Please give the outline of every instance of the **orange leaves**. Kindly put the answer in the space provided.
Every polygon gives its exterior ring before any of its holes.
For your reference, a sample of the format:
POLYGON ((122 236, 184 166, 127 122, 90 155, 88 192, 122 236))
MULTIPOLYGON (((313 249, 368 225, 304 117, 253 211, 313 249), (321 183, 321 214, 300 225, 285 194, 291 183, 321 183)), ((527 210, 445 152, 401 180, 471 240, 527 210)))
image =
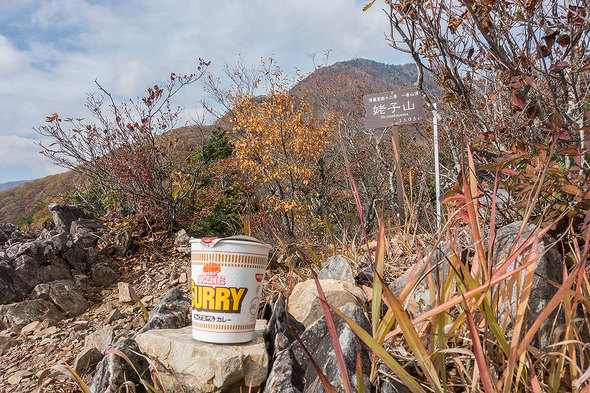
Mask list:
POLYGON ((332 118, 316 118, 308 101, 299 99, 289 91, 290 84, 275 63, 271 62, 270 66, 261 70, 262 79, 268 84, 268 91, 263 97, 255 97, 249 92, 239 90, 226 95, 232 103, 232 116, 233 128, 242 136, 236 141, 234 153, 237 167, 261 187, 271 191, 265 199, 272 211, 286 212, 306 211, 305 192, 313 182, 313 178, 317 170, 317 161, 327 146, 332 132, 332 118))

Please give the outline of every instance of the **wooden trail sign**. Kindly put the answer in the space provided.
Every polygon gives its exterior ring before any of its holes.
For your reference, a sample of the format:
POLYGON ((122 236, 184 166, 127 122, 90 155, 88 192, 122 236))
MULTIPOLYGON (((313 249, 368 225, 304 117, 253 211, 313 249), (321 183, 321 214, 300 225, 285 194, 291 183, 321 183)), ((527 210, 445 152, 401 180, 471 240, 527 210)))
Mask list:
POLYGON ((417 88, 409 89, 372 94, 367 95, 363 97, 366 115, 365 116, 365 124, 368 129, 417 123, 425 121, 425 115, 423 107, 424 103, 422 96, 417 88))

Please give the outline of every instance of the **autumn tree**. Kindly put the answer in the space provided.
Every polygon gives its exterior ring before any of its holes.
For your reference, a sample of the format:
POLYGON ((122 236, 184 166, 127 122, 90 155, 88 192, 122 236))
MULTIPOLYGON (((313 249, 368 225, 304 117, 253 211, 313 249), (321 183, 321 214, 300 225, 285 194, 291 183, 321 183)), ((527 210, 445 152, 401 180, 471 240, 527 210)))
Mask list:
POLYGON ((298 218, 306 214, 314 214, 315 199, 321 197, 314 192, 314 185, 321 174, 321 156, 328 144, 332 129, 332 122, 330 118, 319 118, 314 114, 308 101, 299 99, 289 91, 294 81, 285 76, 278 65, 271 58, 268 63, 262 62, 260 69, 255 73, 242 66, 226 70, 233 83, 226 87, 217 84, 211 77, 208 89, 228 110, 222 119, 229 123, 237 136, 234 147, 235 163, 243 174, 262 190, 265 206, 280 217, 284 229, 287 235, 294 237, 298 218), (253 93, 258 90, 263 90, 264 94, 258 97, 253 93))
POLYGON ((88 95, 86 106, 92 115, 92 122, 79 118, 64 118, 56 113, 48 117, 45 125, 36 128, 36 132, 52 141, 47 144, 41 144, 42 153, 54 161, 57 165, 82 173, 86 177, 98 196, 96 202, 102 206, 95 206, 99 211, 103 211, 112 219, 135 217, 144 222, 143 217, 161 224, 176 225, 181 218, 182 206, 197 186, 199 179, 200 163, 190 159, 191 152, 184 151, 180 142, 162 135, 175 126, 181 109, 171 107, 171 99, 184 87, 194 83, 202 77, 208 64, 202 59, 195 74, 185 75, 172 74, 166 84, 149 87, 144 98, 118 103, 112 94, 96 81, 98 93, 88 95))

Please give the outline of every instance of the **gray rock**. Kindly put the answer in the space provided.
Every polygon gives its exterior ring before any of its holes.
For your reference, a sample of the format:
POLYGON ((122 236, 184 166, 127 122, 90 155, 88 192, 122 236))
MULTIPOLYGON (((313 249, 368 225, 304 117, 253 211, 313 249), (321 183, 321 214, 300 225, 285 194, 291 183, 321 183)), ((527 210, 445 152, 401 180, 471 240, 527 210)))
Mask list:
POLYGON ((191 238, 186 232, 184 229, 182 229, 176 233, 174 241, 174 245, 177 246, 188 246, 191 238))
MULTIPOLYGON (((535 321, 557 291, 555 287, 547 282, 546 279, 550 280, 559 284, 562 283, 562 276, 563 262, 555 248, 547 248, 552 242, 550 237, 546 236, 539 240, 537 248, 537 261, 527 309, 527 321, 529 325, 535 321)), ((514 222, 499 229, 496 235, 493 260, 495 267, 505 261, 511 248, 515 244, 516 238, 521 226, 522 222, 514 222)), ((504 302, 497 307, 497 317, 501 327, 505 321, 507 324, 507 330, 510 330, 513 325, 512 321, 514 317, 518 303, 517 287, 513 286, 510 303, 504 302)), ((545 347, 551 343, 551 330, 558 312, 554 311, 542 324, 532 344, 541 348, 545 347)), ((523 243, 536 229, 535 225, 529 224, 524 229, 519 245, 523 243)), ((513 271, 521 263, 520 258, 510 265, 507 271, 513 271)), ((498 291, 505 287, 505 282, 493 288, 493 296, 497 296, 498 291)), ((557 322, 558 326, 564 323, 564 315, 560 314, 557 322)), ((519 288, 523 285, 525 277, 524 271, 519 274, 521 284, 519 288)))
POLYGON ((135 292, 131 284, 124 282, 118 282, 117 285, 118 285, 119 301, 123 303, 135 303, 138 297, 135 292))
POLYGON ((70 234, 74 243, 78 245, 82 248, 92 247, 96 246, 100 238, 101 234, 106 228, 100 223, 91 219, 80 218, 71 223, 70 234))
POLYGON ((95 285, 100 286, 109 286, 114 283, 119 279, 119 274, 113 270, 114 269, 105 262, 97 262, 91 266, 91 271, 92 281, 95 285))
POLYGON ((112 231, 107 234, 106 239, 108 247, 108 254, 114 254, 119 257, 124 257, 128 252, 131 241, 131 232, 127 230, 125 231, 112 231))
POLYGON ((18 340, 15 338, 8 335, 0 335, 0 355, 3 355, 7 353, 9 349, 19 344, 18 340))
POLYGON ((109 325, 110 324, 123 318, 124 318, 123 314, 118 310, 120 309, 115 309, 107 316, 106 321, 109 325))
POLYGON ((48 207, 53 216, 53 220, 56 226, 59 230, 68 232, 70 231, 72 222, 80 218, 91 218, 88 214, 84 212, 84 210, 78 206, 74 205, 52 204, 48 206, 48 207))
POLYGON ((30 289, 30 286, 16 273, 15 269, 6 262, 0 262, 0 304, 4 304, 14 302, 24 298, 30 289))
MULTIPOLYGON (((139 379, 137 374, 125 360, 116 354, 110 353, 104 356, 91 383, 90 382, 89 388, 92 393, 118 393, 120 385, 129 380, 139 386, 139 379)), ((116 343, 113 348, 122 352, 128 357, 140 374, 143 379, 150 380, 148 363, 141 355, 139 348, 134 340, 130 339, 125 339, 116 343)))
MULTIPOLYGON (((192 330, 190 326, 180 329, 171 329, 153 330, 137 335, 136 340, 140 350, 152 359, 156 360, 163 365, 165 369, 174 370, 185 392, 200 393, 235 391, 242 386, 246 392, 249 385, 255 388, 259 386, 265 381, 268 370, 268 356, 263 335, 265 328, 265 321, 258 320, 254 339, 244 344, 221 345, 204 343, 192 339, 192 330)), ((170 392, 176 386, 168 386, 170 392)))
POLYGON ((2 305, 0 305, 0 329, 4 329, 24 326, 34 321, 52 320, 57 321, 63 319, 64 317, 54 304, 44 299, 34 299, 32 300, 26 300, 22 302, 2 305))
MULTIPOLYGON (((306 393, 314 391, 323 392, 323 387, 309 359, 298 342, 287 339, 285 343, 279 342, 275 349, 276 353, 264 391, 268 393, 272 391, 306 393)), ((301 340, 317 364, 337 391, 343 391, 340 372, 324 316, 306 329, 301 336, 301 340)), ((370 352, 348 325, 336 315, 332 314, 338 337, 341 346, 352 387, 356 390, 358 388, 355 376, 357 349, 361 356, 361 366, 363 370, 365 391, 370 391, 370 383, 368 376, 370 369, 370 352)), ((348 303, 342 306, 342 311, 353 318, 364 330, 370 330, 370 325, 364 314, 364 309, 360 304, 348 303)), ((288 327, 284 326, 283 331, 287 331, 288 327)), ((275 336, 279 330, 275 329, 275 336)), ((278 339, 274 336, 274 342, 278 339)))
POLYGON ((350 260, 341 255, 337 255, 328 258, 325 263, 323 267, 318 274, 318 279, 332 279, 351 282, 353 284, 355 284, 354 276, 350 260))
POLYGON ((444 282, 449 273, 450 264, 444 254, 445 244, 441 242, 436 250, 432 253, 431 258, 425 257, 409 269, 396 280, 391 288, 393 293, 398 296, 410 280, 419 276, 419 280, 415 286, 410 297, 405 301, 406 310, 412 317, 416 317, 430 310, 431 306, 429 281, 426 272, 430 270, 435 286, 439 286, 439 282, 444 282))
POLYGON ((147 324, 140 330, 144 332, 155 329, 178 329, 190 325, 191 321, 190 314, 190 300, 180 289, 170 289, 165 295, 155 308, 151 311, 147 324))
POLYGON ((16 231, 16 228, 13 224, 5 222, 0 222, 0 246, 4 245, 10 238, 12 234, 16 231))
POLYGON ((78 375, 86 371, 90 370, 95 366, 103 359, 104 355, 99 350, 94 347, 85 348, 79 353, 75 359, 73 366, 74 370, 78 375))
POLYGON ((85 348, 95 348, 102 353, 111 346, 113 339, 113 328, 109 325, 107 325, 102 328, 96 331, 89 335, 85 339, 85 348))
POLYGON ((59 282, 59 281, 46 284, 40 284, 35 287, 33 294, 40 298, 51 301, 68 317, 74 317, 83 314, 88 309, 90 305, 86 299, 78 292, 74 288, 73 282, 59 282))
POLYGON ((81 249, 77 247, 73 247, 68 249, 63 254, 63 256, 70 266, 81 271, 87 271, 88 266, 86 260, 86 252, 81 249))
MULTIPOLYGON (((288 312, 297 320, 302 323, 307 328, 319 319, 323 317, 323 311, 314 280, 308 280, 296 285, 289 298, 288 312)), ((343 306, 350 303, 355 304, 359 304, 359 298, 362 303, 366 303, 367 299, 364 291, 348 281, 342 281, 329 279, 319 281, 328 303, 339 309, 343 306)))

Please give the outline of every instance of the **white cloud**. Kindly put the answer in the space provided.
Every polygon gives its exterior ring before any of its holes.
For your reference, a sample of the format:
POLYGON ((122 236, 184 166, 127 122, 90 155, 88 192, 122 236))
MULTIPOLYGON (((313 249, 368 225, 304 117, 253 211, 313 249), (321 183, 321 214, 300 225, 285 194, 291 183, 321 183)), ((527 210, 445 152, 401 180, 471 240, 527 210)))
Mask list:
MULTIPOLYGON (((311 72, 313 65, 307 54, 317 52, 316 63, 321 60, 323 50, 331 49, 330 63, 362 56, 389 63, 400 63, 384 39, 383 33, 387 27, 387 19, 376 4, 367 12, 361 12, 365 2, 342 0, 309 0, 287 1, 257 0, 227 0, 222 2, 186 0, 131 0, 109 1, 79 0, 9 0, 0 3, 0 138, 23 154, 16 154, 2 147, 0 162, 30 162, 44 162, 29 138, 37 136, 31 128, 43 123, 47 115, 56 112, 63 116, 90 117, 84 107, 85 93, 96 92, 95 79, 115 95, 121 97, 135 97, 142 94, 146 87, 167 78, 170 72, 192 72, 200 57, 212 61, 211 70, 221 73, 224 61, 235 62, 241 52, 248 63, 257 64, 260 58, 274 57, 286 72, 292 72, 297 67, 311 72)), ((195 114, 203 93, 194 84, 178 97, 178 102, 185 107, 185 114, 195 114)))
POLYGON ((28 64, 27 56, 20 52, 12 46, 6 37, 0 35, 0 77, 7 78, 17 71, 28 64))

